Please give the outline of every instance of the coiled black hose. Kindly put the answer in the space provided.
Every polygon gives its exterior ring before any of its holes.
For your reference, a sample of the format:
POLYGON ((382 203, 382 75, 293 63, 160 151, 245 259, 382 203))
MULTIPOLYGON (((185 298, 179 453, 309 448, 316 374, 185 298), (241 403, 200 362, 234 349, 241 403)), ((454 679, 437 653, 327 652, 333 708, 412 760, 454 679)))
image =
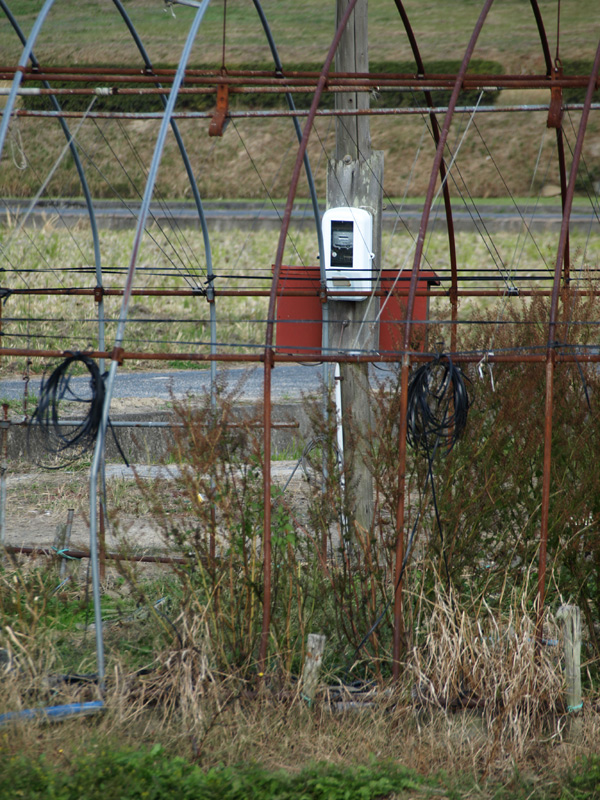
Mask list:
MULTIPOLYGON (((86 355, 78 352, 69 356, 54 370, 46 381, 42 380, 38 405, 29 422, 27 433, 27 447, 29 458, 44 469, 59 469, 78 460, 94 446, 100 426, 105 395, 104 377, 93 359, 86 355), (71 381, 73 367, 81 363, 89 372, 89 382, 78 390, 71 381), (68 416, 59 419, 61 412, 70 411, 69 403, 87 406, 87 411, 70 425, 68 416)), ((115 436, 115 441, 123 460, 127 461, 115 436)))
POLYGON ((449 453, 465 430, 470 403, 465 382, 466 378, 460 368, 454 365, 449 355, 440 354, 437 358, 416 370, 411 379, 408 390, 407 415, 407 441, 415 449, 431 454, 440 442, 446 442, 449 453))

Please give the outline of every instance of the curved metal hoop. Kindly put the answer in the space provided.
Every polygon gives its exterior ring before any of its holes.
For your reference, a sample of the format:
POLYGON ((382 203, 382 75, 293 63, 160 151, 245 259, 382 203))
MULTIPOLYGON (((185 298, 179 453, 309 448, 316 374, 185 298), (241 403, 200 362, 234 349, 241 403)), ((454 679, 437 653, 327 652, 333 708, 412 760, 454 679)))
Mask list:
MULTIPOLYGON (((94 205, 77 147, 73 140, 67 123, 63 116, 59 116, 59 123, 67 141, 77 172, 84 196, 90 222, 93 244, 97 287, 103 287, 100 244, 94 205)), ((98 305, 98 349, 102 352, 105 348, 104 303, 101 295, 98 305)), ((18 23, 7 4, 4 0, 0 0, 0 6, 6 15, 16 34, 25 48, 27 40, 18 23)), ((50 95, 50 100, 55 110, 60 112, 61 108, 58 98, 54 95, 50 95)), ((32 48, 28 59, 34 67, 40 67, 32 48)), ((44 80, 42 85, 49 90, 50 84, 44 80)), ((100 369, 104 369, 102 363, 100 369)))

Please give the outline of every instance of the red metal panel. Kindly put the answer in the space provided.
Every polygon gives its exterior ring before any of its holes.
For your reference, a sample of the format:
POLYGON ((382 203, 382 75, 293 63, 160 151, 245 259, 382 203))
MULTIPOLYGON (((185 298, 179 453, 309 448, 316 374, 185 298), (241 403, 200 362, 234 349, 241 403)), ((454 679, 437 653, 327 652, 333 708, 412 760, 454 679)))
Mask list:
MULTIPOLYGON (((399 274, 398 270, 383 270, 381 278, 381 288, 392 293, 389 297, 380 297, 380 304, 381 313, 380 318, 379 348, 380 352, 398 351, 402 348, 408 291, 411 275, 411 271, 405 271, 399 274)), ((428 297, 419 293, 428 291, 431 285, 440 285, 435 273, 431 271, 421 271, 417 285, 418 294, 415 298, 411 328, 411 346, 416 350, 423 350, 426 338, 426 326, 418 322, 425 322, 428 318, 428 297)))
MULTIPOLYGON (((282 267, 277 288, 276 322, 276 348, 278 352, 314 356, 320 355, 322 331, 322 304, 319 296, 320 286, 320 272, 318 267, 282 267), (314 296, 293 296, 298 290, 314 292, 314 296)), ((410 271, 384 270, 381 276, 381 289, 392 294, 379 298, 380 314, 380 351, 384 353, 401 349, 409 283, 411 275, 410 271)), ((428 319, 428 296, 419 295, 415 298, 413 324, 414 334, 412 342, 414 349, 424 349, 426 327, 418 322, 428 319)), ((440 285, 437 277, 433 271, 421 271, 417 285, 418 293, 428 291, 431 285, 440 285)))
POLYGON ((282 266, 277 288, 278 295, 276 306, 276 348, 279 352, 299 354, 310 356, 319 355, 321 350, 322 330, 322 308, 319 296, 320 286, 320 271, 318 267, 299 268, 282 266), (314 291, 315 296, 287 296, 287 292, 292 293, 297 290, 314 291))

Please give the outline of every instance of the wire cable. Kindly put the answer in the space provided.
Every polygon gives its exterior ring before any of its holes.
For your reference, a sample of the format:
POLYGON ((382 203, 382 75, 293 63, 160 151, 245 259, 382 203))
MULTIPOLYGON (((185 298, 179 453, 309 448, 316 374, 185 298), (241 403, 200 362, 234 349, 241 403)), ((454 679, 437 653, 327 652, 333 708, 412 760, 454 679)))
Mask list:
MULTIPOLYGON (((104 378, 94 360, 84 354, 77 352, 67 357, 51 374, 47 381, 42 380, 38 405, 28 424, 27 433, 27 449, 30 459, 39 466, 45 469, 61 469, 79 459, 94 446, 101 421, 105 394, 104 378), (88 405, 88 412, 80 422, 74 421, 72 428, 59 425, 60 406, 71 403, 88 405), (89 383, 83 391, 77 391, 71 382, 73 365, 82 364, 89 373, 89 383), (44 462, 39 457, 40 448, 50 459, 50 463, 44 462)), ((126 465, 129 465, 111 426, 117 447, 126 465)))
POLYGON ((407 442, 417 451, 421 451, 428 455, 435 449, 438 438, 448 442, 447 452, 450 452, 465 430, 470 403, 465 381, 468 380, 460 368, 453 363, 449 354, 439 354, 434 360, 423 365, 414 372, 408 388, 407 415, 407 442))

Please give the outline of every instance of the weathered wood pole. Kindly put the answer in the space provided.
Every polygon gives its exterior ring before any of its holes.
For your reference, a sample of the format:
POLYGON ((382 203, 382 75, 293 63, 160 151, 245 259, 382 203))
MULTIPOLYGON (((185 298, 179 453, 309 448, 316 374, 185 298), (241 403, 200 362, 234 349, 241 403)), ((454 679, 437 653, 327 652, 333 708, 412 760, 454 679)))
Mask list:
MULTIPOLYGON (((383 171, 383 151, 372 152, 368 116, 342 116, 336 118, 336 140, 335 157, 329 161, 327 180, 327 207, 360 207, 373 215, 373 286, 381 265, 381 226, 383 171)), ((367 364, 341 364, 342 415, 344 434, 344 462, 349 467, 353 477, 351 485, 347 487, 351 516, 357 525, 367 530, 371 527, 373 516, 373 480, 365 462, 364 451, 372 425, 367 364)), ((333 300, 329 303, 329 345, 333 350, 352 351, 376 350, 379 343, 377 316, 379 308, 378 298, 370 297, 357 302, 333 300)), ((358 0, 343 34, 335 56, 335 72, 368 72, 368 0, 358 0)), ((335 101, 337 110, 368 109, 369 93, 337 92, 335 101)), ((349 4, 349 0, 337 0, 336 28, 349 4)))
POLYGON ((557 619, 561 621, 563 626, 566 690, 567 710, 571 712, 579 710, 582 706, 581 665, 581 611, 576 605, 563 604, 557 612, 557 619))
POLYGON ((326 640, 326 636, 319 634, 308 634, 307 641, 307 648, 305 658, 302 683, 302 697, 308 701, 309 705, 313 703, 317 687, 326 640))

